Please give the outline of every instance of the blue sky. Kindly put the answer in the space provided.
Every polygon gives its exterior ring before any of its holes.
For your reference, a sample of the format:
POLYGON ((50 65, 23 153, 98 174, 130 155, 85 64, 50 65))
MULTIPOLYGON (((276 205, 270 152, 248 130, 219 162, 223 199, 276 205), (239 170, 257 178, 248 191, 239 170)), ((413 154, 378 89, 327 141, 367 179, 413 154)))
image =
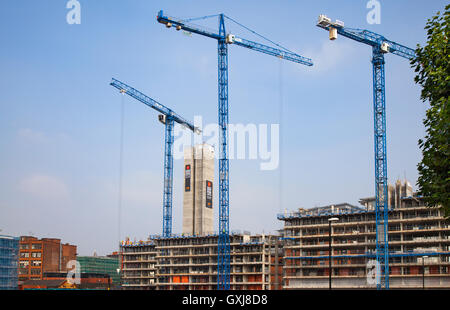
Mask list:
MULTIPOLYGON (((345 22, 348 27, 369 29, 410 47, 426 43, 425 20, 444 8, 446 1, 381 1, 381 25, 368 25, 366 0, 350 1, 97 1, 81 0, 81 25, 66 24, 66 0, 14 1, 3 2, 0 14, 0 68, 0 232, 15 235, 33 234, 39 237, 59 237, 78 246, 79 254, 107 254, 116 249, 119 238, 139 239, 162 231, 163 126, 156 119, 157 113, 130 98, 125 98, 122 217, 118 217, 118 191, 121 96, 108 83, 114 77, 131 85, 172 108, 187 119, 201 114, 205 123, 217 122, 217 42, 200 36, 185 36, 156 22, 156 14, 161 8, 171 16, 189 17, 223 13, 290 49, 314 60, 314 67, 306 67, 235 46, 229 48, 229 98, 231 123, 282 124, 281 166, 275 171, 260 171, 258 161, 230 161, 230 225, 232 230, 248 230, 255 233, 274 231, 282 226, 275 215, 283 210, 345 202, 357 204, 359 198, 373 195, 374 181, 371 51, 369 47, 343 38, 330 42, 326 32, 315 26, 317 16, 322 13, 345 22)), ((388 172, 390 182, 405 177, 415 184, 417 177, 416 166, 421 157, 416 141, 424 135, 422 121, 427 106, 419 100, 420 88, 413 82, 414 74, 407 60, 393 55, 386 55, 388 172)), ((182 202, 182 160, 174 162, 174 232, 181 232, 182 202)), ((253 40, 255 36, 228 23, 230 31, 253 40)), ((217 20, 204 23, 210 27, 217 27, 217 20)))

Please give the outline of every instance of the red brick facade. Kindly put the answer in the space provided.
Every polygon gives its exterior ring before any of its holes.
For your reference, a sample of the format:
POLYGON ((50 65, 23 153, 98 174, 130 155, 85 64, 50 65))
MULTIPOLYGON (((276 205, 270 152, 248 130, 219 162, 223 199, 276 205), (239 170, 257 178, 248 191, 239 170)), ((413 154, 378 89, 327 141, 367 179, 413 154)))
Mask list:
POLYGON ((67 271, 67 263, 71 260, 76 260, 76 246, 68 244, 61 244, 61 239, 51 238, 46 238, 38 239, 34 237, 26 236, 21 236, 19 244, 19 281, 32 280, 42 280, 44 272, 56 272, 67 271))

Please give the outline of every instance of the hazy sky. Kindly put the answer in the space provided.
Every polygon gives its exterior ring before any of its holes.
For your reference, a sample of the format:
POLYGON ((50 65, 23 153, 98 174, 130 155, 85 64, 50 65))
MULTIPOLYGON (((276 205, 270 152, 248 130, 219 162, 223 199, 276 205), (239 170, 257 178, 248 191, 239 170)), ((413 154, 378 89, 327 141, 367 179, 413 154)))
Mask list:
MULTIPOLYGON (((197 35, 187 36, 156 23, 156 13, 163 8, 171 16, 191 17, 223 13, 290 49, 313 59, 314 67, 298 65, 236 46, 229 46, 229 99, 231 123, 282 124, 281 163, 276 171, 260 171, 258 160, 233 160, 230 164, 230 226, 232 230, 248 230, 254 233, 272 232, 282 226, 275 215, 283 210, 345 202, 358 204, 358 199, 374 194, 372 83, 371 48, 342 37, 331 43, 325 31, 315 26, 318 15, 322 13, 345 22, 348 27, 369 29, 412 48, 426 42, 425 21, 443 8, 448 1, 381 1, 381 24, 369 25, 366 20, 367 0, 323 1, 95 1, 81 0, 81 25, 69 25, 66 21, 66 0, 10 1, 3 1, 0 13, 0 181, 0 227, 2 234, 18 235, 33 234, 38 237, 56 237, 78 246, 79 254, 90 255, 95 251, 102 256, 117 249, 119 238, 144 239, 149 234, 159 234, 162 228, 163 142, 164 127, 157 121, 157 113, 131 98, 124 98, 123 206, 120 219, 118 208, 119 161, 121 97, 109 84, 112 77, 126 82, 171 108, 189 120, 200 114, 205 123, 217 122, 217 42, 197 35)), ((389 181, 406 177, 415 185, 417 177, 416 165, 421 155, 416 141, 424 135, 422 121, 427 107, 419 100, 420 88, 413 82, 414 74, 407 60, 393 55, 386 55, 386 70, 388 169, 389 181)), ((181 233, 182 201, 182 160, 175 160, 174 167, 173 231, 181 233)), ((230 32, 255 41, 252 34, 227 22, 230 32)), ((216 19, 203 24, 216 29, 216 19)), ((217 198, 214 203, 217 227, 217 198)))

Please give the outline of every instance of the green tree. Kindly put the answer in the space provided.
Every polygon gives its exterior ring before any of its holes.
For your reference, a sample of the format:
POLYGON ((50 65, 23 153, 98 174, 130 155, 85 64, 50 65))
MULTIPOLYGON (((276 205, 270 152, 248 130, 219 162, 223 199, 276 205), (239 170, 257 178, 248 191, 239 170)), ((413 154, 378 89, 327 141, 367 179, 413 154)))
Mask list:
POLYGON ((417 45, 416 56, 410 63, 417 74, 414 81, 422 87, 421 98, 424 102, 429 102, 430 106, 423 121, 427 132, 424 139, 420 139, 418 143, 423 155, 422 161, 417 165, 419 175, 417 183, 419 190, 419 194, 423 195, 426 203, 430 206, 442 206, 446 217, 450 216, 450 133, 449 129, 450 123, 449 101, 450 93, 450 58, 449 49, 450 21, 450 5, 446 5, 443 15, 439 12, 432 18, 428 20, 425 29, 427 33, 427 44, 423 47, 417 45))

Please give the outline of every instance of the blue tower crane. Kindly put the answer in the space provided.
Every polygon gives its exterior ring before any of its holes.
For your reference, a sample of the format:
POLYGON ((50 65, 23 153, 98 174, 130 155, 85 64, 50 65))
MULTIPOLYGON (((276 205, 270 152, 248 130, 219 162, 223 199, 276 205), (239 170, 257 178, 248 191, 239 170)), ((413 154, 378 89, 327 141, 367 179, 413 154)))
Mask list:
POLYGON ((170 109, 130 86, 113 78, 110 85, 120 90, 120 92, 128 95, 163 114, 158 115, 159 121, 165 124, 165 143, 164 166, 164 182, 163 205, 163 230, 162 235, 165 237, 169 237, 172 233, 172 204, 173 182, 173 163, 174 123, 176 122, 191 130, 196 133, 200 133, 200 129, 194 127, 194 125, 177 114, 170 109))
POLYGON ((282 49, 275 48, 238 37, 232 34, 227 34, 224 19, 226 18, 241 26, 240 24, 223 14, 213 15, 190 19, 182 20, 177 18, 165 16, 162 10, 157 14, 157 22, 165 24, 167 28, 173 27, 177 30, 181 30, 205 36, 214 39, 218 40, 218 121, 220 133, 219 144, 219 225, 218 252, 218 266, 217 289, 222 290, 228 290, 230 287, 230 249, 229 226, 229 165, 227 145, 228 145, 228 48, 227 44, 233 44, 248 48, 256 51, 308 66, 313 66, 312 60, 292 52, 270 40, 269 41, 282 49), (219 17, 219 31, 216 32, 188 23, 194 20, 205 19, 211 17, 219 17))
POLYGON ((367 30, 347 28, 342 21, 337 20, 333 22, 326 15, 320 15, 318 21, 317 26, 329 31, 329 36, 330 40, 335 40, 338 34, 372 47, 373 83, 374 136, 375 164, 375 191, 376 203, 375 207, 376 229, 376 260, 379 265, 381 274, 378 275, 377 288, 380 289, 384 288, 389 289, 388 215, 387 164, 386 141, 385 82, 385 65, 384 54, 391 53, 409 59, 415 57, 415 51, 412 49, 387 39, 383 36, 367 30))

